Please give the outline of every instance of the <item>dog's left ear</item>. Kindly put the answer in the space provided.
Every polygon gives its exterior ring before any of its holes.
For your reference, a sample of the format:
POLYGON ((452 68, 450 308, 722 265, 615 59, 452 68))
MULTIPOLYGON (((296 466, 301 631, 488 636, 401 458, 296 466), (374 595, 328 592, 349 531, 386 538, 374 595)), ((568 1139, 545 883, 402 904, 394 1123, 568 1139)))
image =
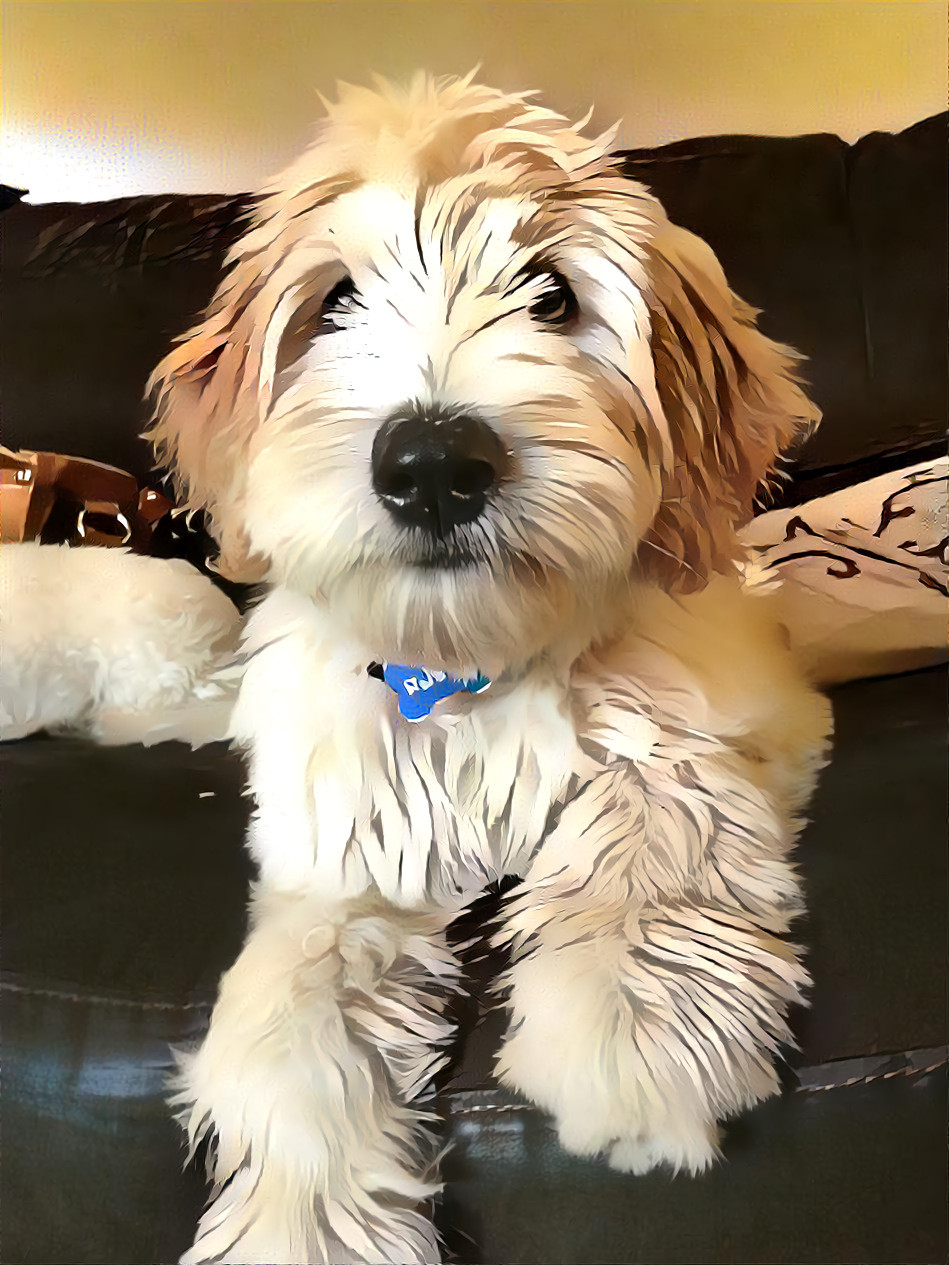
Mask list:
POLYGON ((794 372, 801 356, 765 337, 755 326, 756 312, 730 291, 721 267, 709 246, 692 234, 665 221, 647 247, 651 318, 651 347, 658 391, 669 433, 667 464, 663 473, 660 510, 640 549, 642 573, 667 587, 687 591, 702 588, 714 571, 729 570, 740 553, 736 531, 752 517, 757 493, 774 468, 779 453, 795 439, 802 438, 819 423, 820 413, 803 392, 794 372))

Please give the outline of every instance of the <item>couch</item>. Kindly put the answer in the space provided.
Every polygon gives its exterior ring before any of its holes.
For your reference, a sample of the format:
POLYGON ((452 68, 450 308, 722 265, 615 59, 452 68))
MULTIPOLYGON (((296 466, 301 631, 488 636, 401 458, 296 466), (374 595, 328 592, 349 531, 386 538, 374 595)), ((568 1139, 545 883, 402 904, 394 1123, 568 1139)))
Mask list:
MULTIPOLYGON (((436 1214, 451 1259, 467 1262, 940 1262, 946 1259, 945 1089, 946 1029, 945 670, 933 668, 844 685, 832 691, 837 740, 798 850, 810 912, 798 930, 814 980, 812 1005, 793 1016, 799 1050, 787 1052, 784 1094, 727 1126, 724 1163, 698 1179, 659 1173, 633 1178, 562 1154, 544 1114, 502 1091, 491 1076, 504 1018, 486 984, 495 965, 485 947, 468 951, 472 995, 459 1006, 457 1047, 435 1098, 451 1146, 436 1214)), ((3 1262, 171 1262, 186 1248, 205 1193, 164 1100, 171 1046, 196 1040, 207 1023, 219 976, 240 950, 250 869, 241 841, 248 810, 239 756, 218 745, 99 748, 77 738, 38 736, 0 746, 4 851, 2 993, 5 1068, 2 1164, 3 1262)), ((807 376, 826 421, 794 456, 777 499, 786 505, 946 451, 946 115, 895 134, 873 134, 850 146, 834 136, 707 138, 623 154, 625 170, 654 189, 674 219, 704 236, 719 254, 734 288, 761 311, 764 330, 808 354, 807 376)), ((142 384, 170 341, 208 300, 246 199, 163 195, 90 205, 28 205, 4 191, 4 445, 80 454, 152 479, 142 384)), ((489 919, 500 895, 490 891, 457 930, 461 942, 489 919)))

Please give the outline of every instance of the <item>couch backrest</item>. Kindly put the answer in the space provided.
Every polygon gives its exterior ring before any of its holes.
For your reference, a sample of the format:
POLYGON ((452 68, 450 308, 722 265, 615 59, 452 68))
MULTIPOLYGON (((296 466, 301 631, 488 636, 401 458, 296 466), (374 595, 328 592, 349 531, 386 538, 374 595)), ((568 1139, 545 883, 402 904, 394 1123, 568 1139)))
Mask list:
POLYGON ((718 254, 733 288, 760 310, 763 331, 807 354, 805 375, 824 414, 824 423, 796 456, 798 491, 828 489, 839 466, 851 482, 854 462, 867 477, 899 462, 905 453, 944 448, 947 419, 947 165, 947 115, 938 115, 897 134, 873 133, 851 146, 828 134, 793 138, 719 137, 681 142, 656 150, 627 151, 624 169, 658 195, 672 219, 704 237, 718 254))
MULTIPOLYGON (((942 115, 895 135, 874 134, 851 146, 827 134, 794 138, 715 137, 624 153, 625 171, 653 188, 673 219, 703 236, 719 254, 734 289, 761 310, 764 330, 808 354, 807 375, 825 422, 798 455, 790 499, 855 462, 879 466, 942 442, 946 424, 946 116, 942 115)), ((152 456, 139 434, 147 419, 142 388, 153 366, 211 297, 226 249, 239 232, 247 198, 168 196, 90 204, 15 205, 3 212, 3 441, 6 445, 75 453, 115 464, 145 478, 152 456)))
POLYGON ((188 327, 213 294, 225 252, 239 232, 247 199, 171 195, 86 204, 15 205, 3 214, 2 347, 5 445, 80 455, 114 464, 145 479, 154 461, 148 445, 138 437, 149 416, 142 396, 147 378, 174 338, 188 327))

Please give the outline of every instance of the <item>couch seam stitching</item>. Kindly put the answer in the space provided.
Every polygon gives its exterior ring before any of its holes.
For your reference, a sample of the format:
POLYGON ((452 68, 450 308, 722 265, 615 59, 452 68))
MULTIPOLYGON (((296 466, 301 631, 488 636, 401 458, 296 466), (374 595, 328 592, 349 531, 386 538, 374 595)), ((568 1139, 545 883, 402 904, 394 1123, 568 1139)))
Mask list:
POLYGON ((28 996, 45 997, 71 1002, 107 1005, 142 1010, 185 1011, 210 1010, 214 1007, 212 1001, 188 1002, 144 1001, 138 999, 111 997, 95 994, 78 993, 54 989, 21 985, 4 980, 0 985, 0 990, 28 996))

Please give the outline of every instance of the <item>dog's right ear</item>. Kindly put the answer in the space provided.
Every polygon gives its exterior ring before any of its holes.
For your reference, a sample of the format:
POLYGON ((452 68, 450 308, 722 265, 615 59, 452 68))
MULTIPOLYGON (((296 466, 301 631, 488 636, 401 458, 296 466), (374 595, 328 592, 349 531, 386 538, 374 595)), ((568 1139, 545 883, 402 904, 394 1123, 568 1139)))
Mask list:
POLYGON ((154 371, 147 386, 155 406, 152 424, 145 435, 154 446, 161 465, 169 469, 186 508, 207 510, 220 553, 216 566, 228 578, 248 582, 261 578, 264 563, 253 558, 241 525, 245 452, 259 418, 258 395, 262 335, 249 308, 260 287, 259 269, 251 258, 239 259, 218 289, 201 323, 186 333, 154 371))

